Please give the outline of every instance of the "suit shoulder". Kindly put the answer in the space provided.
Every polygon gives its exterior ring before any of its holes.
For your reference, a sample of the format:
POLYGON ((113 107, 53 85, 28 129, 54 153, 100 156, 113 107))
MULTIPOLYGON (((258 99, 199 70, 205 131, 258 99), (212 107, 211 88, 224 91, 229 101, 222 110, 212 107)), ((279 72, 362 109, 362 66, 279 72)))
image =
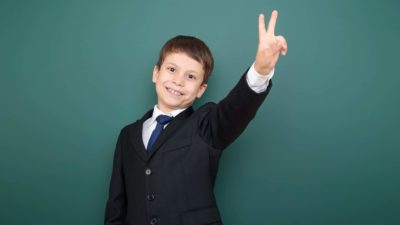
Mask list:
POLYGON ((207 102, 199 107, 199 108, 195 110, 194 117, 197 121, 197 125, 200 127, 206 126, 205 125, 205 123, 208 124, 208 119, 206 118, 209 118, 214 114, 211 112, 215 111, 218 106, 215 102, 207 102))
POLYGON ((214 102, 208 102, 202 105, 198 108, 195 111, 193 115, 198 118, 203 118, 207 116, 213 109, 217 108, 217 104, 214 102))
POLYGON ((197 112, 202 112, 209 111, 214 108, 218 106, 217 105, 215 102, 208 102, 204 104, 199 107, 196 111, 197 112))

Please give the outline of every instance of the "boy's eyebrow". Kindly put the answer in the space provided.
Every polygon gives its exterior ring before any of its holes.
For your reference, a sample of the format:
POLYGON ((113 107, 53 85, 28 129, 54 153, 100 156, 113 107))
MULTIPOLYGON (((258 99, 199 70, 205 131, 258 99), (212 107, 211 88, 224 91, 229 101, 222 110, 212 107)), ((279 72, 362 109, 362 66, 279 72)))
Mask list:
POLYGON ((165 63, 170 64, 177 67, 179 66, 172 62, 167 62, 165 63))

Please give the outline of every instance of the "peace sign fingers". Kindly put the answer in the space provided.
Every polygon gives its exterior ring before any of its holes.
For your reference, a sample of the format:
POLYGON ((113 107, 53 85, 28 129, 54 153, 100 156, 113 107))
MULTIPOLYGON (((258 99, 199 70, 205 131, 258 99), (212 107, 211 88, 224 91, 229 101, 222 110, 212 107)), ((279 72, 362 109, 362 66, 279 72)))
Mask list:
POLYGON ((265 42, 266 37, 269 33, 270 36, 274 36, 275 32, 275 27, 277 19, 278 13, 275 9, 271 14, 271 16, 268 25, 268 29, 266 29, 265 24, 265 18, 263 14, 260 14, 259 17, 258 25, 259 37, 259 42, 265 42))

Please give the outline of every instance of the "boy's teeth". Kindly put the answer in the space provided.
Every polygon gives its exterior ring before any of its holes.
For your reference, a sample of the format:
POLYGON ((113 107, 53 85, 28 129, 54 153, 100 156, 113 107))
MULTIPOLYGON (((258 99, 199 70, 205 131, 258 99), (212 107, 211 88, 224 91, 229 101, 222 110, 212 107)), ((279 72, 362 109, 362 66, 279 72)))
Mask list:
POLYGON ((179 96, 183 94, 179 92, 169 88, 167 90, 171 93, 175 95, 179 95, 179 96))

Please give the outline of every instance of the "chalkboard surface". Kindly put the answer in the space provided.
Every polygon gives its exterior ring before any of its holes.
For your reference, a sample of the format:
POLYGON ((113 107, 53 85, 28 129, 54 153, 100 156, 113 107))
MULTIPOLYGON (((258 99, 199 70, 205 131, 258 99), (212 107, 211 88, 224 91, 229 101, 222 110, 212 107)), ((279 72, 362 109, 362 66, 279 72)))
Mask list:
POLYGON ((231 1, 127 1, 82 0, 28 1, 1 0, 0 8, 0 225, 48 224, 89 225, 102 224, 117 135, 122 127, 134 121, 154 105, 156 100, 151 75, 160 48, 166 40, 178 34, 193 35, 206 42, 214 54, 215 68, 206 93, 195 105, 196 107, 208 101, 218 101, 224 97, 254 60, 257 44, 257 25, 258 13, 269 15, 274 8, 279 11, 276 33, 286 37, 289 47, 288 55, 280 58, 273 80, 274 85, 266 101, 242 136, 225 151, 221 160, 215 191, 224 224, 231 225, 265 224, 284 225, 379 225, 400 225, 400 106, 399 102, 400 2, 395 0, 373 1, 257 1, 253 0, 231 1))

